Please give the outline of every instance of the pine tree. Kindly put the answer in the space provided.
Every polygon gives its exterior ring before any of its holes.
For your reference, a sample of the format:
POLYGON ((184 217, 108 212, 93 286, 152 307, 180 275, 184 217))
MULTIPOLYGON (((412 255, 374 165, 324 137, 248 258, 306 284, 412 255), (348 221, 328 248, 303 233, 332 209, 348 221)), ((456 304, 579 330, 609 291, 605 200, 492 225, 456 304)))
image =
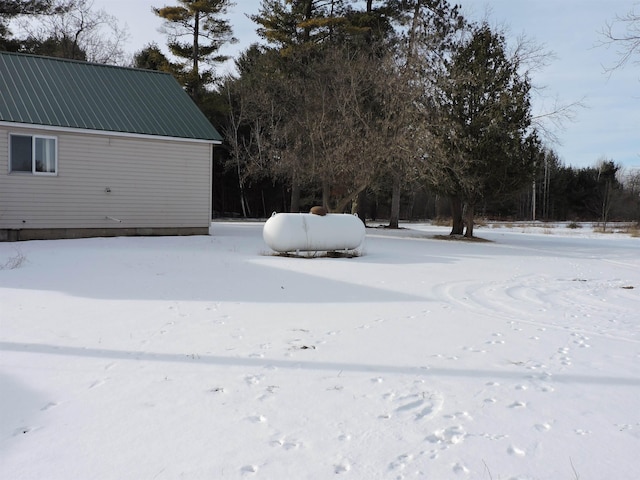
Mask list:
POLYGON ((181 70, 179 65, 172 63, 161 51, 156 43, 149 44, 143 49, 135 53, 133 59, 133 66, 137 68, 167 72, 172 74, 177 77, 184 74, 181 70))
POLYGON ((169 37, 168 47, 173 55, 184 60, 186 73, 181 79, 191 97, 198 103, 202 95, 205 85, 212 82, 214 78, 214 71, 210 69, 201 69, 201 63, 222 63, 229 57, 219 54, 221 47, 227 43, 233 43, 237 41, 232 35, 232 30, 228 20, 222 18, 233 4, 230 0, 177 0, 180 5, 154 8, 154 13, 165 20, 165 31, 169 37))
POLYGON ((55 12, 61 10, 59 7, 54 7, 52 0, 0 0, 0 50, 16 51, 20 49, 22 41, 14 39, 8 25, 11 19, 23 15, 35 15, 55 12))

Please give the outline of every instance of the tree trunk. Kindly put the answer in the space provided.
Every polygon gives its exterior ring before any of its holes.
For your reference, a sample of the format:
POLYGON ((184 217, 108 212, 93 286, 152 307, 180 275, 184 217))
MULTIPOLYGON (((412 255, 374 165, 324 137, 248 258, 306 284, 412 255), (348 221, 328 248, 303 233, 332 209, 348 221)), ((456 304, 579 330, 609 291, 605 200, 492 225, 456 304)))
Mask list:
POLYGON ((607 227, 608 215, 611 205, 610 196, 611 198, 610 191, 610 182, 606 180, 605 187, 603 197, 602 206, 601 217, 603 228, 603 232, 606 232, 607 227))
POLYGON ((239 180, 240 196, 240 200, 243 217, 246 218, 248 217, 248 206, 245 195, 244 191, 243 182, 239 180))
POLYGON ((535 178, 534 178, 532 186, 532 194, 531 203, 532 203, 531 207, 532 211, 531 215, 532 217, 532 221, 535 221, 536 219, 536 182, 535 178))
POLYGON ((353 209, 354 203, 357 203, 359 196, 368 186, 366 183, 359 186, 351 195, 340 198, 335 202, 335 207, 334 212, 341 213, 345 211, 350 203, 353 209))
POLYGON ((449 235, 462 235, 464 232, 464 225, 462 211, 462 199, 458 196, 454 195, 450 197, 450 201, 452 220, 452 230, 449 235))
POLYGON ((388 228, 397 229, 399 228, 400 200, 401 192, 400 180, 399 176, 394 176, 392 192, 391 210, 390 215, 390 220, 388 228))
MULTIPOLYGON (((327 211, 327 212, 331 211, 329 204, 330 202, 330 186, 328 182, 323 180, 322 185, 322 205, 327 211)), ((337 212, 340 213, 342 212, 337 212)))
POLYGON ((238 183, 240 196, 240 200, 243 216, 246 219, 248 215, 248 206, 245 194, 244 186, 244 182, 242 178, 242 174, 240 161, 236 144, 233 154, 236 158, 236 168, 237 168, 236 172, 238 176, 238 183))
POLYGON ((199 44, 200 12, 196 10, 194 17, 193 51, 192 62, 192 81, 194 82, 192 86, 192 98, 196 104, 200 105, 200 88, 199 65, 199 44))
POLYGON ((469 202, 466 206, 465 215, 466 231, 464 235, 467 238, 473 238, 474 220, 475 205, 469 202))
POLYGON ((300 188, 297 182, 293 181, 291 188, 291 194, 290 213, 298 213, 300 209, 300 188))
POLYGON ((442 208, 441 204, 440 195, 436 194, 435 197, 434 204, 435 214, 435 218, 439 220, 442 216, 442 208))
POLYGON ((366 225, 366 218, 367 198, 367 194, 366 190, 362 190, 357 196, 356 205, 356 212, 361 221, 366 225))

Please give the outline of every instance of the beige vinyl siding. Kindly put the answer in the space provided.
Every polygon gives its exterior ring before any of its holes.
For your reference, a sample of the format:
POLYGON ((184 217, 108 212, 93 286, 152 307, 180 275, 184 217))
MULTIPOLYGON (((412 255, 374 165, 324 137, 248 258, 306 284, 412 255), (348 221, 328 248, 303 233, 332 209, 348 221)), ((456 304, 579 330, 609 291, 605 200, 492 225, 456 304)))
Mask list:
POLYGON ((0 132, 0 229, 72 228, 163 228, 208 227, 210 223, 212 145, 208 143, 63 132, 58 133, 46 130, 1 127, 0 132), (40 176, 27 173, 9 173, 8 157, 9 153, 8 141, 10 133, 57 136, 58 170, 57 176, 40 176))

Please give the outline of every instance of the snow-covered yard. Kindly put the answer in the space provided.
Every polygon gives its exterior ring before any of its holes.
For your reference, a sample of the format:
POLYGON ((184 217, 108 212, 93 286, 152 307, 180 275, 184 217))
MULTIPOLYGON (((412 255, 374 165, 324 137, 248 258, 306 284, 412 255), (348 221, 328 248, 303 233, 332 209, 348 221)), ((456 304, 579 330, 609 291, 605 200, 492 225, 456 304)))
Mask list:
POLYGON ((369 228, 361 257, 299 259, 271 255, 262 240, 262 223, 214 222, 211 237, 122 238, 0 243, 0 479, 324 479, 336 477, 358 479, 635 479, 640 467, 640 238, 555 228, 539 232, 514 228, 479 228, 476 234, 492 242, 437 241, 432 235, 448 233, 447 228, 416 224, 397 232, 369 228))

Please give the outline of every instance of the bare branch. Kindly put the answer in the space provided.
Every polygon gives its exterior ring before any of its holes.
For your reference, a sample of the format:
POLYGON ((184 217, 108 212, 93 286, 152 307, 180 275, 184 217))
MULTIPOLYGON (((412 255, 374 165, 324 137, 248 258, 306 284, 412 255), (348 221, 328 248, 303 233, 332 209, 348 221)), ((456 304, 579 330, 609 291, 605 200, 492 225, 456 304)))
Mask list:
MULTIPOLYGON (((608 67, 604 67, 606 72, 610 72, 614 70, 622 68, 636 55, 640 56, 640 13, 635 9, 640 7, 640 1, 634 5, 630 11, 625 14, 617 15, 612 21, 608 21, 600 32, 602 39, 598 45, 607 47, 616 46, 619 59, 614 65, 608 67)), ((640 59, 633 61, 634 64, 640 64, 640 59)))
POLYGON ((531 117, 531 123, 547 142, 554 144, 560 143, 556 130, 564 130, 566 123, 574 121, 578 109, 586 108, 585 101, 585 96, 579 100, 568 103, 561 103, 558 98, 554 99, 553 103, 550 108, 544 109, 539 113, 531 117))
POLYGON ((94 10, 94 0, 56 0, 54 10, 56 14, 44 15, 34 18, 25 18, 18 24, 22 31, 26 33, 29 38, 43 44, 48 41, 54 41, 65 48, 57 56, 76 59, 85 59, 91 62, 107 64, 125 64, 125 58, 124 46, 128 38, 128 29, 120 25, 117 19, 103 10, 94 10))

